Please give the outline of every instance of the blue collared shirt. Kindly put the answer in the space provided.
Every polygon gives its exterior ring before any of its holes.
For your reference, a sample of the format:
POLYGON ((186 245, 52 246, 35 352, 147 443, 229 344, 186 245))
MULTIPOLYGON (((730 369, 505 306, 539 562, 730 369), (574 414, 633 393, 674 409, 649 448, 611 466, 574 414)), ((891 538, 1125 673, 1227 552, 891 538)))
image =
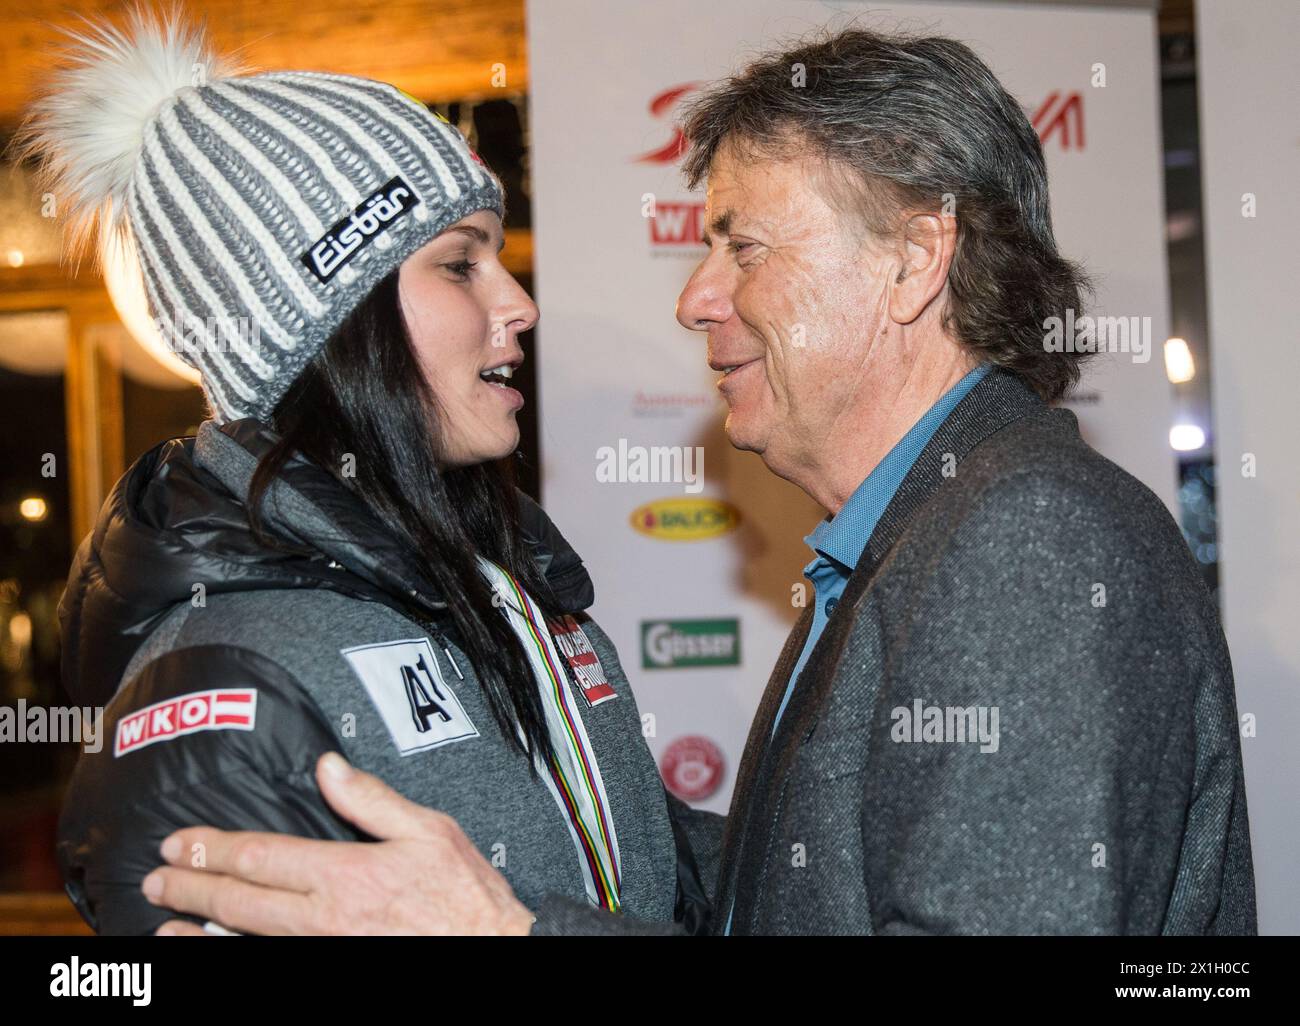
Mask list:
POLYGON ((814 618, 809 634, 792 674, 773 726, 774 735, 800 675, 838 602, 880 519, 899 487, 926 445, 954 408, 990 369, 990 365, 982 364, 962 378, 909 430, 859 486, 837 514, 823 519, 804 540, 816 556, 802 571, 814 588, 814 618))
MULTIPOLYGON (((802 571, 814 588, 814 617, 807 639, 792 673, 773 725, 774 735, 802 671, 883 513, 926 445, 954 408, 990 369, 990 365, 982 364, 961 379, 915 424, 870 473, 836 515, 826 517, 805 540, 816 556, 802 571)), ((733 903, 724 932, 730 934, 733 903)))

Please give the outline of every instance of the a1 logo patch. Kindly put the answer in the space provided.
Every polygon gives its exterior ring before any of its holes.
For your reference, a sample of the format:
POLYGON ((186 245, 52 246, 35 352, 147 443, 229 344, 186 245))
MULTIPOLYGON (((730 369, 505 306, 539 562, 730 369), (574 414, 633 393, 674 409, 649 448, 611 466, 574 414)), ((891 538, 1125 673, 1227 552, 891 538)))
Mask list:
POLYGON ((567 614, 549 622, 557 647, 571 667, 589 706, 593 707, 617 697, 590 641, 574 618, 567 614))
POLYGON ((422 638, 358 646, 340 651, 364 685, 402 756, 481 736, 443 676, 429 640, 422 638))

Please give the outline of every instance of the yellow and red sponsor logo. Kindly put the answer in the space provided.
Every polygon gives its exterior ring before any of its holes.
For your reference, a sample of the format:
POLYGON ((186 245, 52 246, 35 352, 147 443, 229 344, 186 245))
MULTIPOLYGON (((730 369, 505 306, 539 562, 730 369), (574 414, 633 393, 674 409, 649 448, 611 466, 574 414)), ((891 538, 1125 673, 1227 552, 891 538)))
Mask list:
POLYGON ((650 502, 635 509, 630 516, 631 526, 640 533, 660 540, 673 541, 695 541, 715 538, 735 530, 738 526, 741 518, 739 510, 725 501, 707 497, 673 497, 650 502))

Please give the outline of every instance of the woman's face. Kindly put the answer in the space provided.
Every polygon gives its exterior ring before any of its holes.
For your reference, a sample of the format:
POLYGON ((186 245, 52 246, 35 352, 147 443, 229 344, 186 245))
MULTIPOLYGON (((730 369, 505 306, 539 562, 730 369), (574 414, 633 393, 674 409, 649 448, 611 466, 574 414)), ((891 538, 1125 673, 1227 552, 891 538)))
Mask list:
POLYGON ((508 384, 509 377, 525 358, 517 337, 536 323, 539 310, 498 259, 504 240, 501 219, 492 211, 479 211, 457 222, 411 256, 400 266, 398 287, 401 307, 416 356, 438 404, 443 450, 438 457, 444 466, 461 466, 498 459, 515 451, 520 437, 515 415, 524 403, 522 395, 508 384))

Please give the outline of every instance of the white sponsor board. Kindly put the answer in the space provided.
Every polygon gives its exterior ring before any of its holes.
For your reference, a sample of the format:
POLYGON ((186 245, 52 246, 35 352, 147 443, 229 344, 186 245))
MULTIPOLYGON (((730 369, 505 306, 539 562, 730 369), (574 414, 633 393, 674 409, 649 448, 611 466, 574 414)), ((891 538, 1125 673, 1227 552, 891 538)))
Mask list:
POLYGON ((1261 933, 1300 934, 1300 831, 1295 812, 1300 779, 1300 645, 1300 539, 1296 516, 1300 498, 1300 463, 1295 450, 1299 419, 1295 392, 1300 376, 1300 333, 1296 325, 1296 241, 1300 233, 1300 155, 1296 111, 1300 72, 1293 50, 1300 35, 1300 6, 1293 0, 1258 0, 1249 4, 1201 1, 1196 8, 1209 312, 1218 497, 1221 600, 1237 686, 1239 713, 1249 717, 1242 741, 1261 933))
POLYGON ((752 715, 798 609, 791 595, 810 556, 802 540, 823 514, 802 492, 770 475, 755 456, 732 451, 721 430, 724 412, 704 360, 704 338, 674 321, 675 299, 704 250, 697 241, 703 196, 685 191, 673 156, 677 107, 695 88, 744 64, 747 55, 855 14, 869 28, 925 30, 962 39, 978 51, 1026 108, 1046 143, 1056 232, 1063 252, 1084 262, 1100 286, 1089 313, 1137 319, 1149 334, 1148 360, 1131 353, 1098 357, 1074 406, 1089 440, 1174 506, 1175 464, 1168 446, 1171 395, 1160 357, 1167 317, 1155 31, 1150 9, 986 4, 838 4, 783 0, 665 0, 653 4, 547 0, 529 4, 536 280, 541 311, 539 377, 544 505, 584 557, 597 583, 595 615, 617 645, 642 712, 653 716, 649 742, 658 757, 678 738, 695 734, 715 741, 726 761, 719 789, 696 804, 724 812, 752 715), (743 663, 641 671, 642 621, 739 618, 743 663), (597 474, 600 448, 637 447, 703 447, 703 488, 657 483, 630 472, 597 474), (695 541, 667 540, 655 530, 688 523, 730 525, 731 512, 700 505, 722 499, 739 513, 739 526, 695 541), (665 509, 651 504, 671 497, 681 501, 665 509), (643 216, 652 197, 657 217, 643 216))

